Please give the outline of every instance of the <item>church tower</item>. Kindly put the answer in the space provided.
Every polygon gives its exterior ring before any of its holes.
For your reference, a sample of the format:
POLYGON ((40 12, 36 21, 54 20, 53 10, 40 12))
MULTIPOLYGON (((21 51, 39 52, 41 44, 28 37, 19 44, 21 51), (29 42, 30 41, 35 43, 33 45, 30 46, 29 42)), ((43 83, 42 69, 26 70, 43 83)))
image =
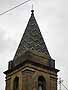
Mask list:
POLYGON ((55 60, 52 59, 49 53, 45 43, 42 36, 38 25, 34 15, 34 10, 31 10, 31 16, 29 20, 26 28, 22 38, 15 55, 13 60, 9 62, 8 66, 8 70, 4 72, 6 75, 6 89, 4 90, 57 90, 57 73, 59 70, 55 68, 55 60))

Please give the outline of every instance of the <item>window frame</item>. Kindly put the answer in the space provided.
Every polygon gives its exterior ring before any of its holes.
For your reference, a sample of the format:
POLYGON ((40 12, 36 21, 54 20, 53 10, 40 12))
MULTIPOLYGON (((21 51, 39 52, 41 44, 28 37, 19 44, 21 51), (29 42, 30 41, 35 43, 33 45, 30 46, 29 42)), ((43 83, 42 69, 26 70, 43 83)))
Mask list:
POLYGON ((16 76, 13 81, 13 90, 19 90, 19 77, 16 76))
POLYGON ((46 81, 44 77, 43 76, 39 76, 38 79, 38 90, 40 90, 39 88, 41 87, 41 90, 45 90, 46 90, 46 81))

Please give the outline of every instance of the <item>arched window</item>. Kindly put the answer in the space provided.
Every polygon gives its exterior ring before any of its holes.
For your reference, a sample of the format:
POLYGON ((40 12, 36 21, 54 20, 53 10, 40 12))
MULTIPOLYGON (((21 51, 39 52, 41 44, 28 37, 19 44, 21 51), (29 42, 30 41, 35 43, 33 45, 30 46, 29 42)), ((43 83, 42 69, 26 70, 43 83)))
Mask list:
POLYGON ((13 90, 19 90, 19 77, 17 77, 14 79, 13 86, 13 90))
POLYGON ((45 77, 40 76, 38 79, 38 90, 46 90, 46 82, 44 78, 45 77))

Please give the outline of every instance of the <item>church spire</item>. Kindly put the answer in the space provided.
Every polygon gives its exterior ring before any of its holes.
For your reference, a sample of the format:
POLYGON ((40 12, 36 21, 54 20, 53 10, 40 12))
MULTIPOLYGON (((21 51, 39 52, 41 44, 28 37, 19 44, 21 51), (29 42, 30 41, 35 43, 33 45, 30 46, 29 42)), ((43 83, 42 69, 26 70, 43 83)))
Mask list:
POLYGON ((34 16, 34 11, 32 8, 31 13, 32 11, 31 16, 29 20, 26 28, 20 43, 16 52, 14 59, 14 61, 19 57, 22 55, 24 55, 22 54, 28 50, 30 50, 38 52, 43 53, 49 56, 50 58, 50 55, 47 48, 42 36, 38 25, 36 20, 34 16))
POLYGON ((57 90, 57 73, 59 70, 55 68, 55 60, 53 60, 50 56, 47 48, 42 36, 38 25, 34 16, 34 11, 32 10, 31 16, 29 20, 26 28, 20 43, 16 52, 15 56, 13 60, 9 62, 8 66, 8 70, 4 72, 6 75, 6 89, 4 90, 38 90, 36 89, 41 90, 57 90))

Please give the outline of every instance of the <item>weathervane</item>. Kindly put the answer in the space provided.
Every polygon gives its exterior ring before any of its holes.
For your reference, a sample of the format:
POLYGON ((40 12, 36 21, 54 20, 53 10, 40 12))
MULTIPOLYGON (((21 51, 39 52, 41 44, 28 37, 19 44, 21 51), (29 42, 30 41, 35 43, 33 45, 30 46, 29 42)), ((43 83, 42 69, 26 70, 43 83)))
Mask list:
POLYGON ((34 13, 34 9, 33 0, 31 0, 32 2, 32 9, 31 10, 32 14, 31 15, 35 14, 34 13))
POLYGON ((32 11, 33 9, 33 3, 32 5, 32 11))

